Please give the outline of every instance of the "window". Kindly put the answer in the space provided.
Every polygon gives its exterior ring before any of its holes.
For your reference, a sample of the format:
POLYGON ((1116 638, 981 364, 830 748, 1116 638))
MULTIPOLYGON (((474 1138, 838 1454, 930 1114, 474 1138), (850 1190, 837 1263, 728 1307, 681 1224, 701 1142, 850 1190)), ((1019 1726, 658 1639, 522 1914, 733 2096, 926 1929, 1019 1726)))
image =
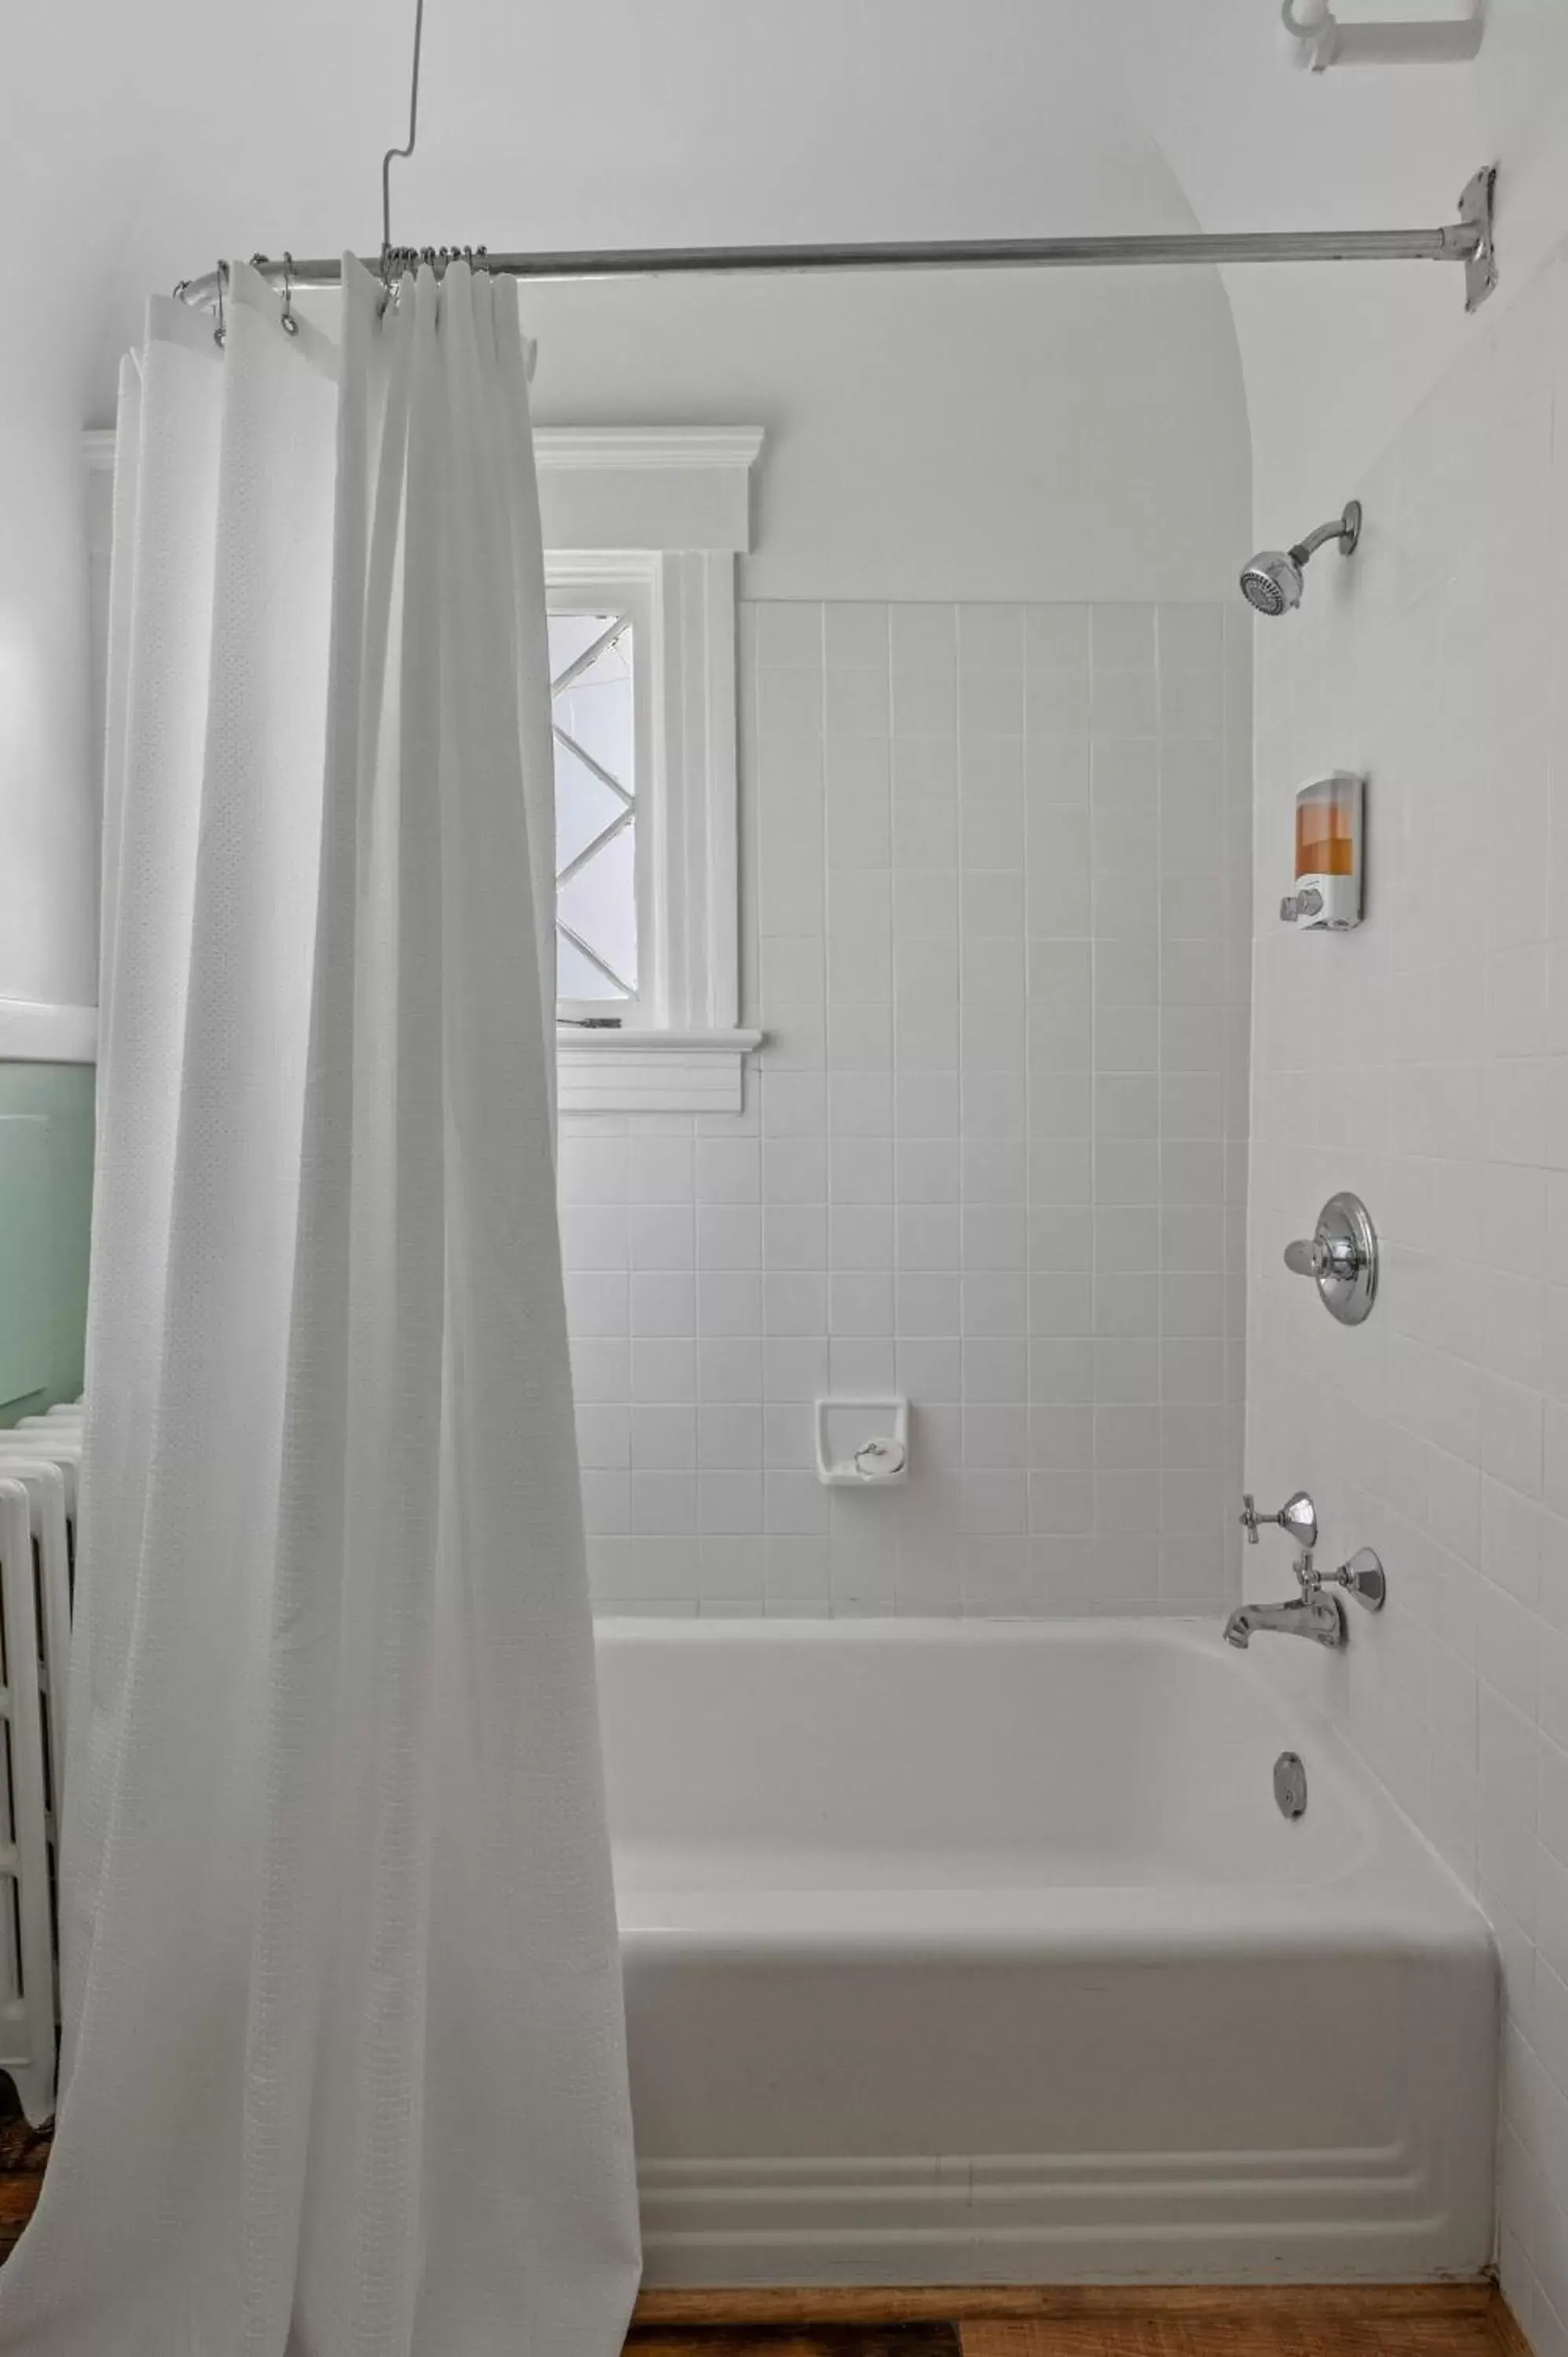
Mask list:
POLYGON ((564 1111, 738 1111, 744 1057, 761 1035, 738 1028, 738 893, 736 686, 736 556, 749 545, 750 470, 762 437, 751 429, 540 429, 535 437, 545 544, 556 795, 556 933, 561 1103, 564 1111))
MULTIPOLYGON (((549 634, 556 757, 559 1103, 564 1111, 738 1111, 743 1058, 761 1035, 739 1028, 737 799, 736 709, 736 558, 750 547, 751 470, 763 444, 757 428, 537 428, 534 436, 551 618, 549 634)), ((97 497, 89 509, 106 580, 113 435, 85 437, 97 497)))
MULTIPOLYGON (((569 596, 557 592, 548 623, 555 761, 557 996, 563 1017, 585 1019, 622 1011, 638 1001, 641 888, 637 787, 647 764, 638 750, 639 632, 631 598, 607 608, 601 597, 585 612, 569 596)), ((648 698, 644 691, 641 716, 646 729, 648 698)))

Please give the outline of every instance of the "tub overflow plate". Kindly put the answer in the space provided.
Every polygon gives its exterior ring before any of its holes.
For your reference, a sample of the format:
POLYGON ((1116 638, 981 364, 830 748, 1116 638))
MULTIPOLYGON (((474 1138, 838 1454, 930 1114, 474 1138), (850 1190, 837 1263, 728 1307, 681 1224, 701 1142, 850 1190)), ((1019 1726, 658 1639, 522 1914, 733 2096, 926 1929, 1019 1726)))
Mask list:
POLYGON ((1283 1814, 1288 1819, 1297 1819, 1305 1813, 1307 1803, 1307 1781, 1305 1766, 1299 1755, 1288 1750, 1279 1756, 1273 1767, 1273 1789, 1276 1802, 1283 1814))

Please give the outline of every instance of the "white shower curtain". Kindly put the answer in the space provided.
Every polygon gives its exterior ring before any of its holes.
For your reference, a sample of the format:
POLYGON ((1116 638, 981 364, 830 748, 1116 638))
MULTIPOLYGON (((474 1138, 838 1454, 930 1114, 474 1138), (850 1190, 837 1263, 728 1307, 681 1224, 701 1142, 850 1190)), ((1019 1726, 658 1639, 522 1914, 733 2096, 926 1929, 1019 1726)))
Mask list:
POLYGON ((207 319, 160 301, 122 383, 109 720, 102 1084, 83 1527, 60 1895, 67 2038, 57 2143, 37 2219, 0 2279, 0 2350, 70 2357, 613 2357, 635 2292, 638 2255, 618 1962, 606 1839, 553 1189, 549 1058, 551 757, 542 557, 515 287, 425 271, 382 317, 380 283, 346 259, 340 351, 308 328, 285 335, 277 296, 243 266, 234 271, 221 353, 207 319))

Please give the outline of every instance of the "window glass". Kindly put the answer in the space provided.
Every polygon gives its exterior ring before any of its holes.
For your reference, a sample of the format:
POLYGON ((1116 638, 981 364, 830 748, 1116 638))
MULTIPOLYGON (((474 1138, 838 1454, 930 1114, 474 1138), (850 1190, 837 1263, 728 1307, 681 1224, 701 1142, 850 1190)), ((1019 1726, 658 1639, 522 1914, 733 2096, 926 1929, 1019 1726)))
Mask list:
POLYGON ((555 758, 557 992, 562 1000, 623 1002, 636 999, 638 990, 636 722, 633 621, 628 612, 552 612, 549 634, 555 758))

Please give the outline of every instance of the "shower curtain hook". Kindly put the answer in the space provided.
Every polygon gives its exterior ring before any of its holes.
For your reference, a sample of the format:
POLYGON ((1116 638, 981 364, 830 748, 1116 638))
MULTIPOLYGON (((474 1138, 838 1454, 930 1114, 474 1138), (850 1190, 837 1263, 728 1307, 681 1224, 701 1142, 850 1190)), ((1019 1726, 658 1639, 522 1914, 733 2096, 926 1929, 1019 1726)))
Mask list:
POLYGON ((292 274, 294 266, 292 253, 285 248, 284 256, 284 285, 281 324, 285 331, 292 337, 296 337, 299 331, 299 322, 292 308, 292 274))
POLYGON ((213 330, 213 341, 221 352, 226 343, 226 328, 224 300, 224 286, 228 265, 220 258, 216 273, 216 302, 217 322, 213 330))

